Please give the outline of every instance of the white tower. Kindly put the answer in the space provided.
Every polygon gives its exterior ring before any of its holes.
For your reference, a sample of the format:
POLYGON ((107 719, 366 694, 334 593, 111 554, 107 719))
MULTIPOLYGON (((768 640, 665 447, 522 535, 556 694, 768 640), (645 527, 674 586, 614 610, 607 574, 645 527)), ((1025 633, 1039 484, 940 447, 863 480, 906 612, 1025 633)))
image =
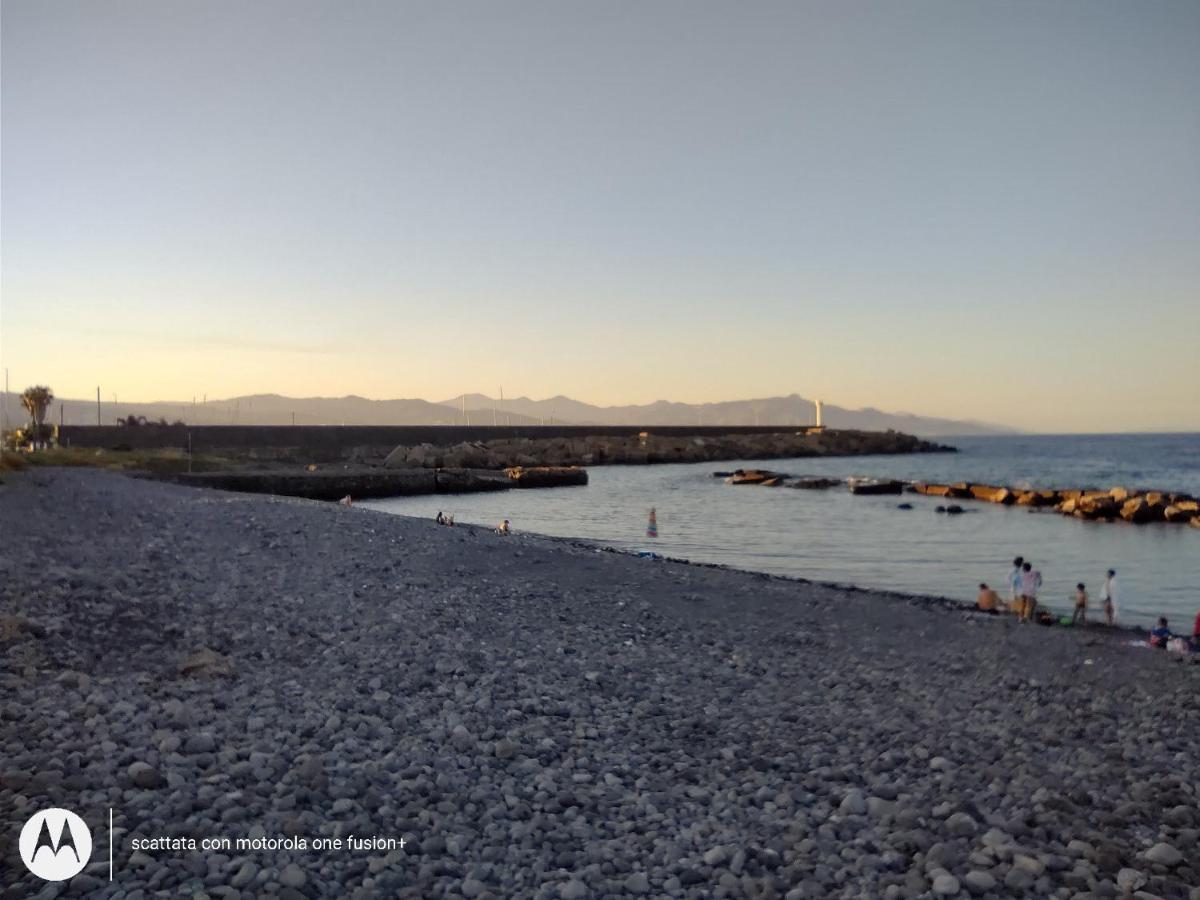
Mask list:
POLYGON ((821 400, 817 399, 815 402, 815 410, 816 420, 815 424, 817 428, 822 428, 822 410, 823 404, 821 400))

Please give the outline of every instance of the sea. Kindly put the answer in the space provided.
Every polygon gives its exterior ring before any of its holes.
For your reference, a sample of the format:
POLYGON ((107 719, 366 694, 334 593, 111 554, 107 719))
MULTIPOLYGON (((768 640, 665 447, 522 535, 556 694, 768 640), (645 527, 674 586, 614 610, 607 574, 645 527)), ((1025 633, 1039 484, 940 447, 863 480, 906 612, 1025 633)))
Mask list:
POLYGON ((1043 575, 1042 602, 1058 612, 1069 612, 1076 583, 1083 582, 1092 598, 1091 616, 1100 617, 1099 599, 1106 569, 1118 571, 1121 624, 1148 626, 1165 614, 1173 630, 1189 633, 1200 607, 1200 530, 1183 525, 1084 522, 1050 511, 957 500, 968 512, 952 516, 935 512, 944 499, 908 494, 901 496, 854 496, 845 488, 814 490, 730 485, 712 473, 737 468, 764 468, 797 476, 870 477, 1052 488, 1119 486, 1183 491, 1200 497, 1200 434, 1166 434, 981 436, 937 438, 959 449, 956 453, 730 461, 710 463, 590 467, 588 486, 364 501, 361 505, 401 515, 433 518, 439 510, 463 523, 494 525, 507 517, 514 530, 580 539, 631 552, 650 550, 665 556, 833 583, 944 597, 972 604, 982 581, 1001 591, 1015 555, 1030 559, 1043 575), (650 508, 657 513, 658 538, 645 536, 650 508))

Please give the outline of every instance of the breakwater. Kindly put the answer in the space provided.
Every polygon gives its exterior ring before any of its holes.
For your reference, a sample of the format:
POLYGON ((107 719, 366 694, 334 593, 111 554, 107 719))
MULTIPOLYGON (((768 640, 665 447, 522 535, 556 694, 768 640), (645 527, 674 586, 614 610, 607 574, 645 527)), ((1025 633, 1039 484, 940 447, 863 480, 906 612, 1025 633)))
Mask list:
POLYGON ((273 469, 253 471, 228 471, 179 474, 168 478, 181 484, 240 492, 263 493, 319 500, 337 500, 347 495, 355 499, 440 494, 456 494, 507 490, 513 488, 540 488, 588 484, 587 471, 576 468, 516 468, 500 471, 455 468, 390 470, 360 467, 333 471, 300 471, 273 469))
POLYGON ((926 452, 952 449, 900 433, 816 429, 799 426, 774 425, 737 427, 663 426, 222 426, 66 426, 59 429, 59 442, 65 446, 115 450, 176 449, 258 464, 302 464, 340 462, 380 464, 390 457, 392 467, 411 465, 422 467, 506 468, 517 465, 584 465, 694 461, 726 459, 926 452))
POLYGON ((1187 493, 1150 490, 1133 490, 1119 486, 1104 490, 1083 488, 1061 489, 1025 489, 962 482, 951 484, 917 482, 911 486, 914 492, 930 496, 979 501, 1036 508, 1053 508, 1062 514, 1093 521, 1124 521, 1136 524, 1159 522, 1187 524, 1200 529, 1200 501, 1187 493))
POLYGON ((897 432, 825 431, 812 430, 706 434, 644 432, 632 435, 592 434, 577 437, 529 438, 505 438, 448 445, 425 443, 416 446, 398 445, 383 462, 389 468, 458 466, 493 469, 514 466, 580 466, 702 462, 725 460, 950 452, 954 449, 897 432))

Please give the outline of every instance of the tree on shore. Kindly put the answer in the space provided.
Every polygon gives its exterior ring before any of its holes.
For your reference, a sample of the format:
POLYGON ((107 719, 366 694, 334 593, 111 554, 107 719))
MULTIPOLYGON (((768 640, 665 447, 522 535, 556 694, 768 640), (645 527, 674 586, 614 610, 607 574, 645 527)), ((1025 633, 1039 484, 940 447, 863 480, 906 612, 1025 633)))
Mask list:
POLYGON ((54 399, 54 395, 51 389, 45 386, 33 386, 25 389, 20 399, 22 407, 30 413, 31 423, 35 431, 39 430, 44 423, 46 415, 54 399))

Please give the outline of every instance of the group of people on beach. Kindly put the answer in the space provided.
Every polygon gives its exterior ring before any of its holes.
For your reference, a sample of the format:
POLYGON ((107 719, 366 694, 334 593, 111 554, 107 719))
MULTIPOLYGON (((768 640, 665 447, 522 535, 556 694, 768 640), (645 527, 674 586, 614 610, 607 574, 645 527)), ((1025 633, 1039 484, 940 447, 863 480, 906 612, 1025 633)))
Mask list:
MULTIPOLYGON (((1049 624, 1055 619, 1047 610, 1038 610, 1038 598, 1043 582, 1042 574, 1030 561, 1019 555, 1013 561, 1013 566, 1007 579, 1008 593, 1008 602, 1000 598, 999 594, 985 583, 980 583, 976 606, 981 611, 993 614, 1013 612, 1021 623, 1039 621, 1049 624)), ((1117 624, 1119 587, 1115 570, 1109 569, 1106 574, 1101 598, 1106 622, 1111 626, 1117 624)), ((1085 584, 1081 582, 1076 585, 1073 613, 1070 624, 1086 624, 1089 599, 1085 584)))
MULTIPOLYGON (((1018 615, 1018 621, 1024 623, 1036 621, 1041 624, 1051 625, 1061 621, 1046 609, 1039 609, 1038 596, 1043 583, 1042 573, 1021 555, 1013 559, 1013 566, 1007 578, 1008 600, 1002 599, 996 590, 981 582, 975 607, 980 611, 995 615, 1005 611, 1018 615)), ((1167 649, 1173 639, 1180 639, 1186 642, 1191 652, 1200 652, 1200 613, 1198 613, 1192 636, 1177 635, 1170 630, 1166 617, 1159 617, 1156 627, 1150 631, 1149 645, 1161 649, 1167 649)), ((1120 587, 1115 569, 1107 569, 1101 595, 1105 623, 1109 626, 1118 625, 1120 587)), ((1073 610, 1070 619, 1063 618, 1060 624, 1086 625, 1090 599, 1085 583, 1078 582, 1073 599, 1073 610)))
MULTIPOLYGON (((440 509, 435 516, 435 522, 440 525, 451 526, 452 528, 455 524, 453 515, 446 515, 440 509)), ((504 535, 508 535, 512 533, 510 520, 506 518, 494 529, 497 534, 504 535)))

